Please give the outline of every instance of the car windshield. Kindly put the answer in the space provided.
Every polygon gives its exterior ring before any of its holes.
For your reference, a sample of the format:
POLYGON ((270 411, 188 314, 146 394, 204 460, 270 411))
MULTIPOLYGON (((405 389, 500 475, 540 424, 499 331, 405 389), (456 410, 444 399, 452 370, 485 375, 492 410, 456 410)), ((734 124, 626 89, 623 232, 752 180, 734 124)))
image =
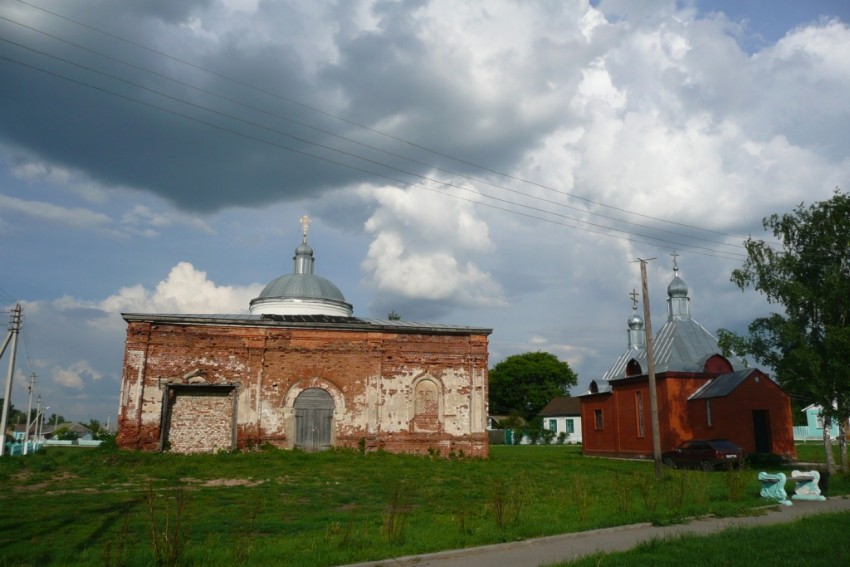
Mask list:
POLYGON ((717 450, 736 451, 740 448, 734 444, 726 440, 713 440, 709 442, 711 446, 717 450))

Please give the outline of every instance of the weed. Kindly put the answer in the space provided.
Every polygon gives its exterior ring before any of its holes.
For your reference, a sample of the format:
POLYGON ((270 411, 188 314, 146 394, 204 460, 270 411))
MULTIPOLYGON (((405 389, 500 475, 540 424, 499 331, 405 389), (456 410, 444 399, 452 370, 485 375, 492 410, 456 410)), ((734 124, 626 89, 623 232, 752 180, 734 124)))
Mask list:
POLYGON ((247 564, 254 546, 256 519, 263 506, 263 502, 259 493, 255 493, 253 497, 249 500, 249 505, 245 521, 241 528, 236 533, 234 552, 234 564, 239 565, 247 564))
POLYGON ((627 514, 631 512, 632 508, 632 497, 633 487, 631 481, 624 478, 620 475, 619 470, 615 474, 614 490, 617 506, 617 511, 623 514, 627 514))
POLYGON ((586 481, 586 477, 579 476, 578 474, 572 474, 569 481, 570 487, 570 491, 575 509, 577 510, 580 522, 584 523, 587 518, 591 503, 591 495, 586 481))
POLYGON ((525 502, 525 486, 527 483, 526 479, 522 478, 517 482, 513 482, 497 483, 493 485, 491 503, 495 521, 500 530, 508 526, 514 524, 518 521, 525 502))
POLYGON ((390 502, 385 512, 384 516, 383 529, 387 542, 391 544, 398 543, 403 541, 405 527, 412 511, 411 500, 411 495, 404 482, 397 482, 391 495, 390 502))
POLYGON ((127 564, 127 549, 126 545, 129 531, 129 508, 125 507, 123 513, 123 518, 122 523, 114 537, 114 541, 107 541, 100 557, 101 564, 105 567, 122 567, 127 564))
POLYGON ((656 481, 653 475, 643 474, 635 474, 636 485, 642 497, 646 511, 653 515, 655 514, 659 501, 658 481, 656 481))
POLYGON ((750 473, 749 469, 742 464, 736 469, 730 466, 726 472, 726 484, 729 500, 734 501, 738 501, 742 500, 746 492, 747 486, 749 481, 750 473))
POLYGON ((669 503, 668 505, 672 512, 677 513, 681 512, 688 487, 688 475, 682 471, 669 471, 669 478, 673 485, 670 490, 666 491, 669 503))
POLYGON ((188 500, 188 494, 186 490, 180 487, 173 490, 173 511, 168 496, 157 494, 149 482, 146 492, 149 516, 149 527, 154 559, 157 566, 172 566, 177 565, 186 549, 187 541, 187 530, 185 525, 188 500), (161 511, 158 503, 159 499, 163 499, 161 511))

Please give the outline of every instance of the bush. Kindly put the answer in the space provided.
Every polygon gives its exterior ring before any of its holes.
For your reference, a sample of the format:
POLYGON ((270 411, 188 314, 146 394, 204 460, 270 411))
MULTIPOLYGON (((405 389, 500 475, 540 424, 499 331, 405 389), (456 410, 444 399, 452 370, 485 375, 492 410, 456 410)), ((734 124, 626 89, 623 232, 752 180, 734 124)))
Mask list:
POLYGON ((751 468, 778 467, 785 465, 786 461, 781 456, 771 453, 755 453, 747 455, 746 460, 747 465, 751 468))

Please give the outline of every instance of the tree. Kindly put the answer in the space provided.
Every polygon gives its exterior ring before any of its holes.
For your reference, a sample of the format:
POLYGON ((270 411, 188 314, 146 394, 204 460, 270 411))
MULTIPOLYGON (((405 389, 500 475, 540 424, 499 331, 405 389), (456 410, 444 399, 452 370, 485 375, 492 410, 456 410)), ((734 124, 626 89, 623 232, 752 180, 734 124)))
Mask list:
POLYGON ((64 416, 53 413, 49 418, 45 418, 45 423, 51 423, 56 425, 64 423, 68 423, 64 416))
POLYGON ((389 320, 393 320, 393 321, 397 320, 401 320, 401 316, 393 310, 392 311, 388 313, 387 318, 389 320))
POLYGON ((63 426, 57 429, 53 434, 53 438, 59 440, 73 440, 78 439, 79 435, 68 427, 63 425, 63 426))
POLYGON ((566 362, 561 361, 554 355, 544 352, 531 352, 522 354, 509 356, 489 371, 489 401, 491 413, 507 415, 518 415, 528 420, 535 416, 552 398, 567 395, 569 388, 577 384, 577 376, 566 362))
MULTIPOLYGON (((850 196, 837 190, 831 199, 815 203, 806 208, 801 204, 791 213, 764 218, 763 224, 779 241, 779 245, 749 238, 745 243, 748 257, 743 266, 733 271, 731 280, 743 290, 752 287, 765 295, 769 302, 784 307, 784 314, 774 313, 754 320, 748 327, 748 335, 739 335, 722 329, 718 332, 720 345, 725 351, 751 355, 759 362, 772 368, 778 381, 791 395, 821 405, 825 421, 839 420, 842 468, 848 472, 847 454, 843 426, 850 414, 850 380, 847 375, 846 362, 850 347, 850 196)), ((831 471, 835 467, 825 434, 826 462, 831 471)))

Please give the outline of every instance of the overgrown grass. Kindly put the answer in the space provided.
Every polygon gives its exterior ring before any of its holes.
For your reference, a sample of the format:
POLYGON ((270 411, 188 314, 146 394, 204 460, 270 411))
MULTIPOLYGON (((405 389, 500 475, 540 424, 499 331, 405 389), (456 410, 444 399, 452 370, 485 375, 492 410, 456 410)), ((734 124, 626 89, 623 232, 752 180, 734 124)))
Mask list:
MULTIPOLYGON (((352 451, 333 451, 309 455, 298 451, 263 450, 236 454, 187 455, 53 448, 32 456, 0 458, 0 565, 104 565, 128 567, 147 565, 249 565, 324 566, 414 554, 648 521, 661 525, 704 514, 742 515, 765 504, 758 496, 757 471, 725 472, 666 471, 664 481, 655 481, 652 463, 583 457, 578 446, 494 447, 490 459, 445 459, 352 451)), ((850 483, 844 477, 832 477, 830 495, 850 493, 850 483)))
POLYGON ((552 567, 608 567, 642 565, 665 566, 746 566, 757 565, 766 567, 792 565, 821 566, 850 565, 850 548, 847 544, 847 531, 850 526, 850 511, 806 517, 787 524, 764 527, 745 528, 739 527, 727 529, 719 533, 706 536, 687 535, 649 541, 641 544, 629 551, 612 553, 597 553, 572 562, 562 563, 552 567))

